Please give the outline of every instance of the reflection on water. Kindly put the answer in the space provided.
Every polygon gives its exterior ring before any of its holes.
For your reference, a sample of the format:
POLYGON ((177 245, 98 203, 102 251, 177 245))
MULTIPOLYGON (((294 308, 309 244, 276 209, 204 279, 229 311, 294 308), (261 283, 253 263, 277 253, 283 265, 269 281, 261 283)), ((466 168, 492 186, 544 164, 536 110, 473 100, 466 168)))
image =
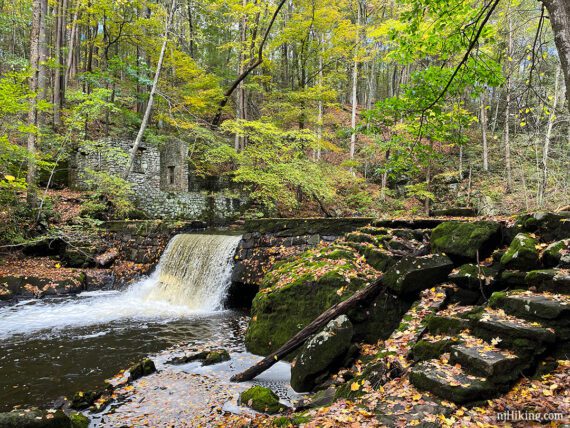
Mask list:
POLYGON ((214 339, 234 347, 240 347, 243 316, 232 311, 202 312, 164 302, 147 300, 156 278, 152 277, 123 292, 99 292, 83 293, 76 297, 30 300, 12 306, 0 308, 0 411, 10 410, 16 404, 46 405, 61 396, 68 396, 77 391, 101 386, 104 379, 109 378, 133 361, 180 343, 200 343, 214 339))

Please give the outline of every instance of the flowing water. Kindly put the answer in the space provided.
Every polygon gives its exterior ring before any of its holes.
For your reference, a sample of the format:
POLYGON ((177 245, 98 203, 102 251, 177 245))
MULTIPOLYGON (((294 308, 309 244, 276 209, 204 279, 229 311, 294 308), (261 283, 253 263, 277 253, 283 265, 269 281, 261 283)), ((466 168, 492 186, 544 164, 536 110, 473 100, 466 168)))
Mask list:
POLYGON ((174 237, 165 252, 155 272, 149 277, 132 285, 124 291, 99 291, 82 293, 76 296, 23 301, 0 309, 0 411, 7 410, 18 404, 47 405, 60 396, 100 386, 102 381, 143 356, 158 353, 177 344, 198 344, 214 340, 230 345, 241 346, 244 315, 223 309, 223 300, 229 285, 234 253, 240 240, 239 236, 187 234, 174 237))

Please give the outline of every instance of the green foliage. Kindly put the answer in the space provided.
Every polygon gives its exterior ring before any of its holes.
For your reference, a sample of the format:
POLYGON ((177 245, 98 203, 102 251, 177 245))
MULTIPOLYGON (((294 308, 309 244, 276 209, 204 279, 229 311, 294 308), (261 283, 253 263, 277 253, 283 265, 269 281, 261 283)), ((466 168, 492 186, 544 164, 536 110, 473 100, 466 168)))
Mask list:
POLYGON ((133 205, 131 200, 132 192, 131 184, 119 176, 111 174, 107 172, 97 171, 90 169, 86 169, 87 177, 86 182, 91 188, 95 189, 93 195, 96 202, 92 201, 84 208, 87 212, 96 212, 100 215, 102 206, 108 204, 114 215, 121 216, 127 215, 129 211, 133 209, 133 205))
POLYGON ((314 162, 307 158, 306 151, 314 147, 316 143, 316 136, 310 130, 299 130, 285 131, 270 123, 255 121, 225 121, 222 126, 222 130, 247 138, 248 143, 244 150, 238 153, 236 157, 238 166, 234 173, 234 181, 245 185, 251 193, 252 198, 269 209, 273 209, 278 204, 289 209, 297 207, 299 203, 298 197, 299 193, 312 200, 326 201, 332 198, 334 194, 331 176, 325 172, 325 168, 321 164, 314 162))

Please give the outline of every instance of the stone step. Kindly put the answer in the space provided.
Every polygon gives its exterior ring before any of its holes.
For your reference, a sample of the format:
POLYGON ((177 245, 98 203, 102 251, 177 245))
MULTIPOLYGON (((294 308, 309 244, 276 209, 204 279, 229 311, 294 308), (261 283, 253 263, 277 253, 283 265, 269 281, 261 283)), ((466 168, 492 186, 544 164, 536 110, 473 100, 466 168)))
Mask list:
POLYGON ((510 382, 518 378, 523 367, 523 365, 520 357, 508 350, 502 350, 494 346, 487 343, 477 343, 471 344, 467 342, 451 345, 449 364, 460 364, 468 372, 472 374, 488 377, 494 383, 498 384, 510 382))
POLYGON ((527 352, 540 353, 545 349, 545 345, 549 345, 554 343, 556 339, 555 333, 552 328, 547 328, 536 322, 532 323, 526 320, 516 317, 508 315, 503 311, 490 308, 486 308, 483 312, 477 319, 473 321, 473 333, 477 336, 489 341, 497 338, 501 339, 500 347, 505 348, 510 348, 519 352, 527 352))
POLYGON ((456 403, 461 404, 489 399, 495 396, 500 392, 498 387, 484 377, 467 374, 460 365, 451 365, 436 359, 422 362, 413 367, 410 373, 410 382, 416 387, 421 390, 426 390, 437 396, 456 403))
POLYGON ((570 294, 570 269, 561 269, 556 268, 552 269, 548 269, 536 270, 528 272, 525 277, 525 282, 527 286, 532 287, 539 292, 548 292, 558 294, 570 294))
POLYGON ((433 334, 443 334, 454 335, 466 329, 470 328, 473 319, 478 317, 478 315, 482 312, 483 308, 478 306, 460 306, 455 304, 450 306, 444 310, 437 313, 431 316, 427 319, 427 329, 433 334))
POLYGON ((368 243, 377 246, 380 242, 379 237, 369 234, 356 231, 357 232, 352 232, 345 235, 346 242, 363 243, 368 243))
POLYGON ((423 218, 416 219, 396 219, 392 220, 388 219, 377 220, 372 222, 372 225, 376 227, 382 227, 394 229, 402 228, 409 229, 432 229, 440 224, 445 221, 450 221, 447 219, 423 218))
POLYGON ((529 291, 521 292, 497 292, 492 295, 489 301, 490 306, 503 309, 506 313, 527 319, 534 320, 559 320, 566 324, 570 324, 570 296, 545 293, 536 293, 529 291))
POLYGON ((376 236, 391 236, 390 229, 383 227, 366 226, 356 230, 356 232, 358 232, 376 236))

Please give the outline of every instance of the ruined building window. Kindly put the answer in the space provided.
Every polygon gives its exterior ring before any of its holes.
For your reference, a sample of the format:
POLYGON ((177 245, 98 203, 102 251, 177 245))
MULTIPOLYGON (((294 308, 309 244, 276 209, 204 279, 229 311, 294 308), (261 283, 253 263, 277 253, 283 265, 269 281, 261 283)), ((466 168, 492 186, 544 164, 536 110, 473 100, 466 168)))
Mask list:
POLYGON ((170 185, 174 185, 175 181, 175 166, 168 166, 168 182, 170 185))
POLYGON ((143 150, 139 148, 135 156, 133 163, 133 172, 138 173, 144 173, 142 158, 143 150))

